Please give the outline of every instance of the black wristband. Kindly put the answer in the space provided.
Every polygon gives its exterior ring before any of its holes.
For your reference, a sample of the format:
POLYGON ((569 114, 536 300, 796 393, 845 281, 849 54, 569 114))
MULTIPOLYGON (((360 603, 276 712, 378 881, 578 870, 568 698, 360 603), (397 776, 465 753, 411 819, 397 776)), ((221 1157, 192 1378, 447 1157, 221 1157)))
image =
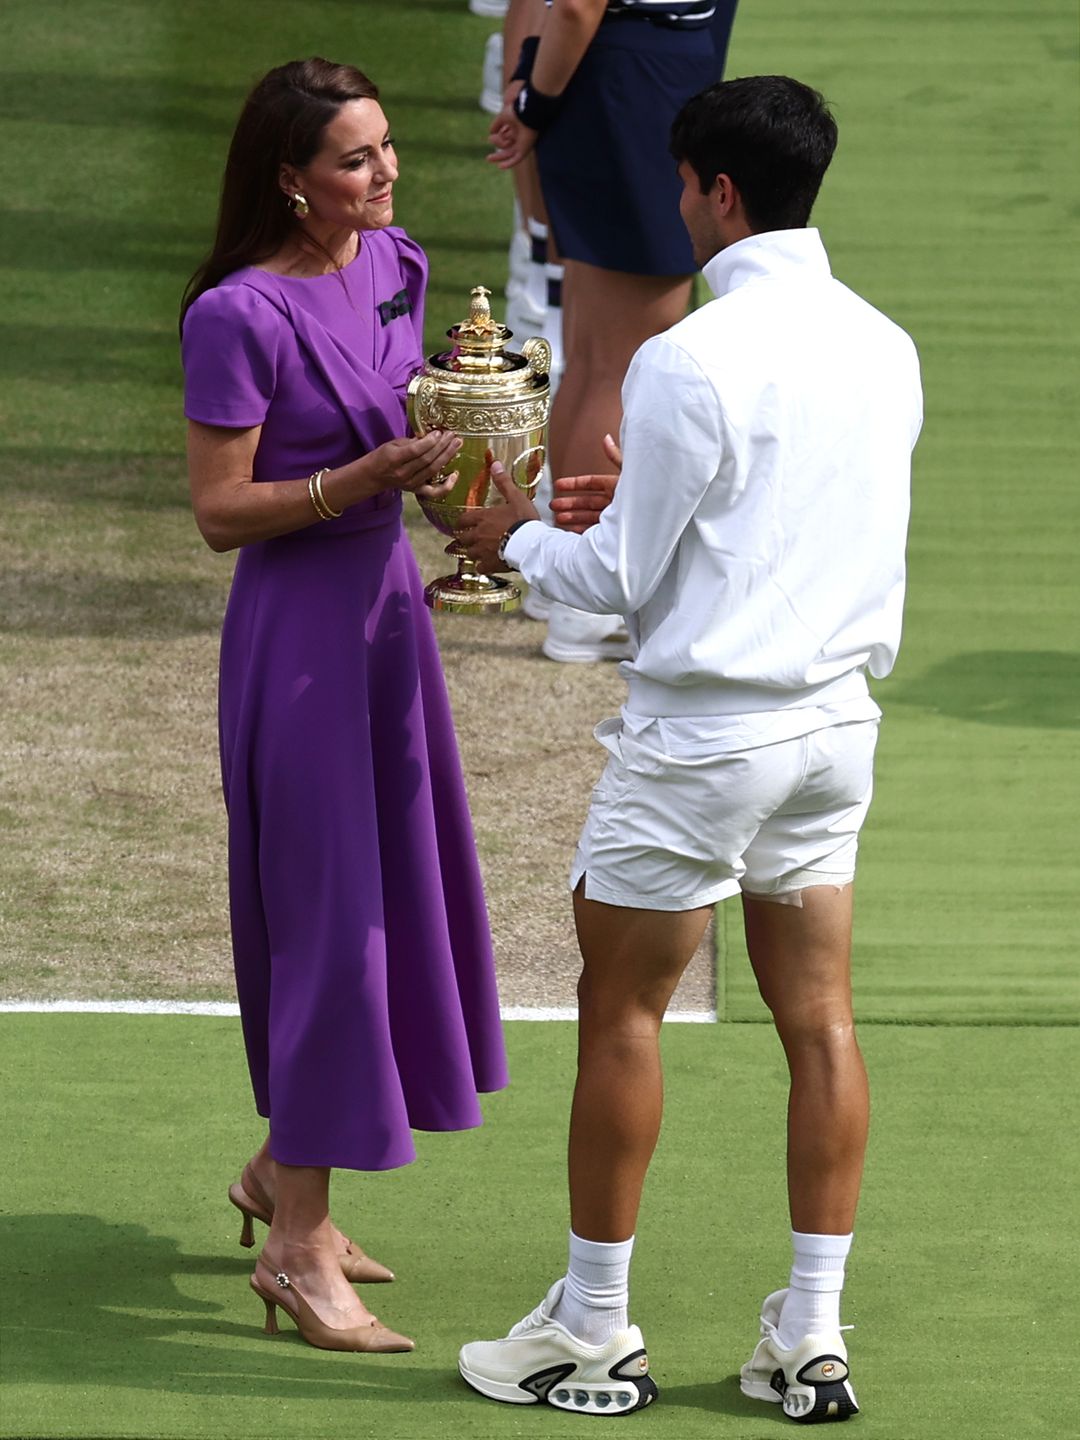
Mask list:
POLYGON ((528 81, 530 77, 538 48, 540 36, 528 36, 523 40, 516 66, 508 79, 528 81))
POLYGON ((554 119, 560 107, 562 96, 549 96, 535 89, 527 81, 518 94, 514 102, 514 111, 519 121, 527 127, 539 133, 547 129, 554 119))

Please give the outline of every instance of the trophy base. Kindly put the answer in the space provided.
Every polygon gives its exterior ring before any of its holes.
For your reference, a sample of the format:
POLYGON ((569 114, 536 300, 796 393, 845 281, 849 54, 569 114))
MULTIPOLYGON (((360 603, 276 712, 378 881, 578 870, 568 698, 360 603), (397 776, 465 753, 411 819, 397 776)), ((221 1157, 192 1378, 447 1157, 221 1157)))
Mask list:
POLYGON ((425 587, 424 596, 426 605, 433 610, 468 615, 495 615, 511 613, 520 608, 522 598, 520 590, 514 583, 496 576, 476 575, 450 575, 434 580, 425 587))

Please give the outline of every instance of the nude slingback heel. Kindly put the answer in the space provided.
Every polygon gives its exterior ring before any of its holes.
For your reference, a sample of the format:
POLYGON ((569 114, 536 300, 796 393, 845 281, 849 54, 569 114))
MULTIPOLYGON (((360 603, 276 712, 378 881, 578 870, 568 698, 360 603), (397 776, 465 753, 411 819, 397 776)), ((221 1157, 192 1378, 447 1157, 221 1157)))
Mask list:
POLYGON ((252 1289, 265 1303, 264 1333, 272 1336, 279 1333, 275 1308, 280 1305, 293 1321, 304 1340, 313 1347, 328 1350, 370 1353, 398 1353, 411 1351, 416 1347, 413 1340, 390 1330, 373 1316, 369 1324, 342 1329, 329 1326, 319 1318, 284 1271, 273 1272, 260 1258, 249 1282, 252 1289))

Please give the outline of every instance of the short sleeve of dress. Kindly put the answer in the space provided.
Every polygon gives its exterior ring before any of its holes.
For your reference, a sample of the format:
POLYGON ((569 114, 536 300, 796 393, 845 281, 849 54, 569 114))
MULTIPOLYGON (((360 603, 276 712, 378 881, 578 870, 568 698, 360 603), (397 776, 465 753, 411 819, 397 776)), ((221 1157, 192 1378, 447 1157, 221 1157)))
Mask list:
POLYGON ((185 376, 185 416, 203 424, 234 428, 250 428, 263 423, 275 391, 282 316, 252 288, 242 284, 219 286, 202 294, 189 309, 184 321, 181 349, 185 376))
POLYGON ((404 287, 409 297, 411 308, 409 312, 418 350, 423 354, 424 332, 424 306, 428 272, 428 260, 422 248, 404 230, 393 226, 389 231, 395 243, 404 287))

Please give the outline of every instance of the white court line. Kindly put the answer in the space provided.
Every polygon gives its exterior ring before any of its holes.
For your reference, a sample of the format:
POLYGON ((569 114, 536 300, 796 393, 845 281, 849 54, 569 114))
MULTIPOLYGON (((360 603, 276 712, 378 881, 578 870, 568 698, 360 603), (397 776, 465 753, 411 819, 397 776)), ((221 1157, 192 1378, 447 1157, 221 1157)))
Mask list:
MULTIPOLYGON (((232 1002, 141 1001, 137 1000, 105 1001, 56 1000, 52 1001, 0 1001, 0 1013, 79 1013, 214 1016, 239 1017, 239 1006, 232 1002)), ((577 1008, 503 1006, 500 1017, 506 1021, 573 1021, 577 1019, 577 1008)), ((666 1014, 665 1021, 678 1023, 716 1023, 715 1011, 674 1011, 666 1014)))

